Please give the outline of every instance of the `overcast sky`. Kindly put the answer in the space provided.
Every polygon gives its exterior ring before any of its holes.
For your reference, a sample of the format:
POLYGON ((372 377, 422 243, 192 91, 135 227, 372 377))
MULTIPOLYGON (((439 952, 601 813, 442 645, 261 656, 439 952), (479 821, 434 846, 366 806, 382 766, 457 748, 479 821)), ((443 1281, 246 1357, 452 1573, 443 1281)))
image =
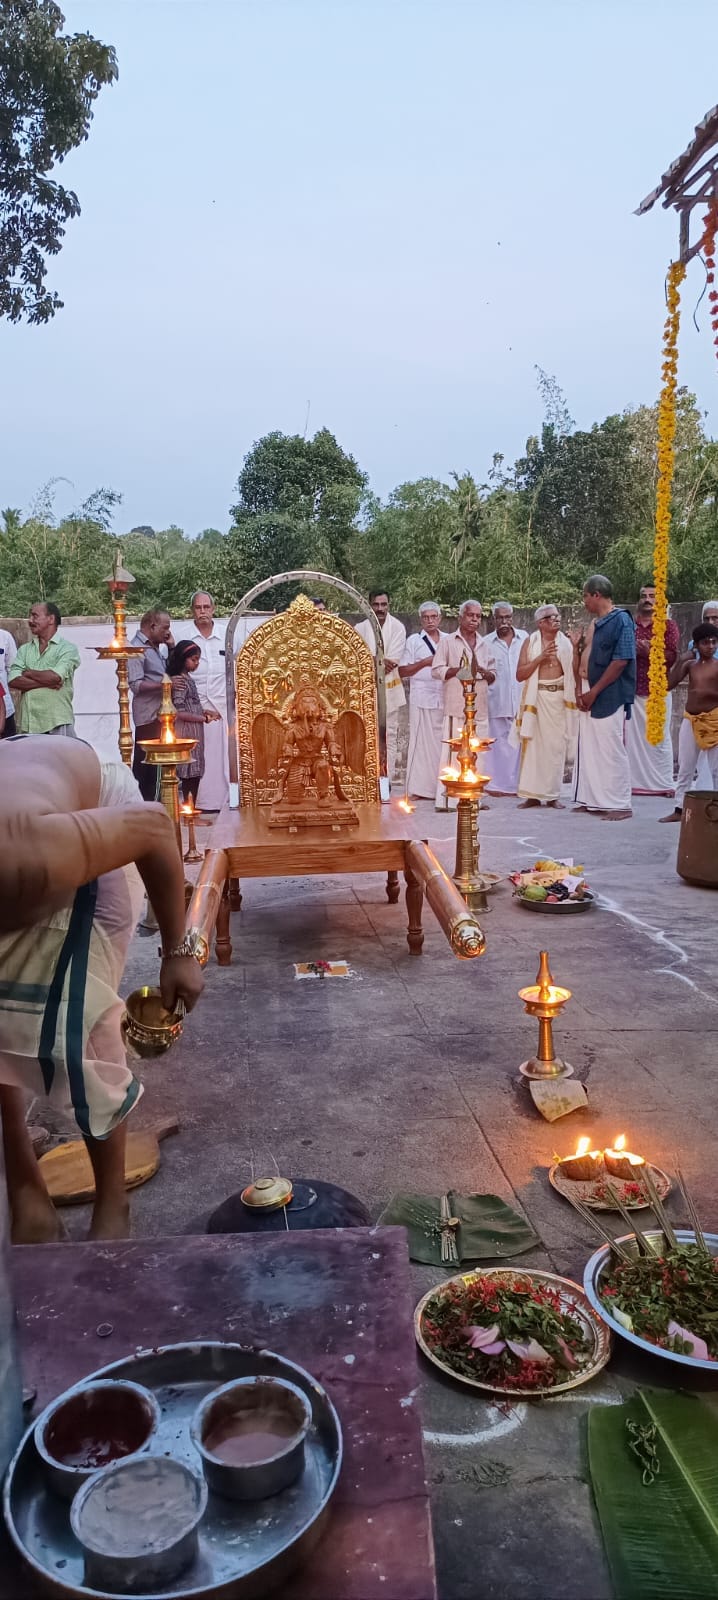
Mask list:
MULTIPOLYGON (((118 531, 138 524, 225 527, 242 456, 263 433, 330 427, 384 496, 400 481, 470 469, 483 480, 495 449, 512 460, 542 420, 534 364, 557 375, 580 427, 657 394, 665 266, 677 247, 677 217, 658 208, 640 220, 631 214, 716 100, 715 7, 709 0, 541 0, 317 0, 64 0, 69 30, 90 30, 117 48, 120 81, 100 95, 89 140, 59 171, 83 205, 48 276, 66 304, 46 328, 0 326, 3 403, 1 501, 27 509, 40 485, 56 474, 72 481, 57 492, 60 512, 103 484, 122 492, 118 531)), ((695 389, 717 432, 716 363, 704 300, 698 334, 685 316, 679 378, 695 389)), ((697 262, 689 274, 685 306, 692 311, 704 277, 697 262)))

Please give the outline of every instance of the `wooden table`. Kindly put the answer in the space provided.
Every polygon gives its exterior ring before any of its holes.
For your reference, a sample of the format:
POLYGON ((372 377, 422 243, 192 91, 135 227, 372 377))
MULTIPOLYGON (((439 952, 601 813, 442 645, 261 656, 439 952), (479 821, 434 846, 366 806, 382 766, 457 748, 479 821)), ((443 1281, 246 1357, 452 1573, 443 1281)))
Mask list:
MULTIPOLYGON (((270 1348, 304 1366, 325 1385, 337 1408, 344 1432, 345 1460, 326 1533, 306 1566, 282 1590, 282 1600, 436 1600, 432 1542, 417 1393, 418 1382, 406 1245, 403 1229, 379 1228, 263 1236, 201 1236, 111 1244, 68 1244, 15 1248, 13 1263, 24 1383, 37 1389, 37 1409, 92 1371, 146 1347, 200 1340, 224 1340, 270 1348)), ((0 1564, 0 1600, 16 1600, 34 1592, 3 1535, 0 1564)))
POLYGON ((406 843, 427 837, 396 801, 383 805, 358 804, 359 825, 342 827, 335 831, 328 827, 306 827, 293 832, 267 825, 267 808, 223 809, 209 836, 208 851, 223 852, 228 861, 227 882, 217 917, 216 954, 220 966, 231 962, 230 912, 241 908, 241 881, 251 876, 260 878, 387 872, 386 893, 391 905, 398 901, 400 892, 399 873, 404 873, 408 922, 407 940, 411 954, 420 955, 424 940, 422 924, 423 892, 421 883, 406 864, 406 843))

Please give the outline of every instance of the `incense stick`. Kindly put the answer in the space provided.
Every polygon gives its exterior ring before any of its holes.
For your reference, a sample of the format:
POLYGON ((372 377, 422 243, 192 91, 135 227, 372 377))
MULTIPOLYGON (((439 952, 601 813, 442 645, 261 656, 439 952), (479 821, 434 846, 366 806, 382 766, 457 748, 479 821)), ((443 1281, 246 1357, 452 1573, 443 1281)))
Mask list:
POLYGON ((702 1229, 696 1208, 684 1180, 681 1168, 676 1158, 674 1158, 674 1166, 678 1183, 692 1224, 696 1242, 701 1251, 706 1255, 710 1255, 702 1229))
POLYGON ((655 1256, 656 1252, 649 1243, 644 1234, 622 1203, 612 1185, 607 1183, 605 1189, 615 1208, 622 1216, 646 1254, 655 1256))
POLYGON ((641 1169, 641 1177, 653 1210, 671 1248, 678 1249, 678 1242, 676 1236, 659 1195, 651 1172, 647 1162, 641 1169))
POLYGON ((569 1192, 566 1187, 562 1191, 564 1196, 574 1208, 584 1221, 591 1225, 602 1239, 606 1243, 618 1254, 621 1259, 627 1262, 632 1259, 624 1247, 617 1242, 609 1231, 598 1219, 590 1208, 584 1206, 583 1202, 569 1192))

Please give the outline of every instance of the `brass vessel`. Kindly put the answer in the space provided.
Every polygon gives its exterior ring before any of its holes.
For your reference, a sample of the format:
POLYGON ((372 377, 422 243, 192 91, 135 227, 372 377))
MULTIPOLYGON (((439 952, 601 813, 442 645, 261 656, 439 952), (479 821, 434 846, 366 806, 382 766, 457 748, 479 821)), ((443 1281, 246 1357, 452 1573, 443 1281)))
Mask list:
POLYGON ((134 991, 127 997, 121 1026, 125 1041, 138 1056, 146 1059, 155 1058, 166 1053, 180 1037, 183 1031, 185 1011, 184 1003, 180 1000, 175 1011, 170 1012, 164 1007, 159 989, 153 986, 142 986, 134 991))

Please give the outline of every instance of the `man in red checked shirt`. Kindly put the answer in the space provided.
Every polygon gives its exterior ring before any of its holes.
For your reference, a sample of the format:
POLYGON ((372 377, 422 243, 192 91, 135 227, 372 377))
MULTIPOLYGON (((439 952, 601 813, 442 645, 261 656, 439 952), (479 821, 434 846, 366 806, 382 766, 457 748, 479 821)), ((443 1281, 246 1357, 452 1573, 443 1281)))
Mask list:
MULTIPOLYGON (((660 745, 649 744, 646 737, 646 715, 649 686, 649 658, 657 591, 652 585, 645 585, 641 588, 636 617, 636 693, 632 718, 626 724, 625 737, 631 772, 632 794, 674 796, 673 751, 671 735, 671 693, 666 693, 663 734, 660 745)), ((667 674, 678 659, 680 644, 679 629, 674 620, 667 618, 665 637, 665 663, 667 674)))

